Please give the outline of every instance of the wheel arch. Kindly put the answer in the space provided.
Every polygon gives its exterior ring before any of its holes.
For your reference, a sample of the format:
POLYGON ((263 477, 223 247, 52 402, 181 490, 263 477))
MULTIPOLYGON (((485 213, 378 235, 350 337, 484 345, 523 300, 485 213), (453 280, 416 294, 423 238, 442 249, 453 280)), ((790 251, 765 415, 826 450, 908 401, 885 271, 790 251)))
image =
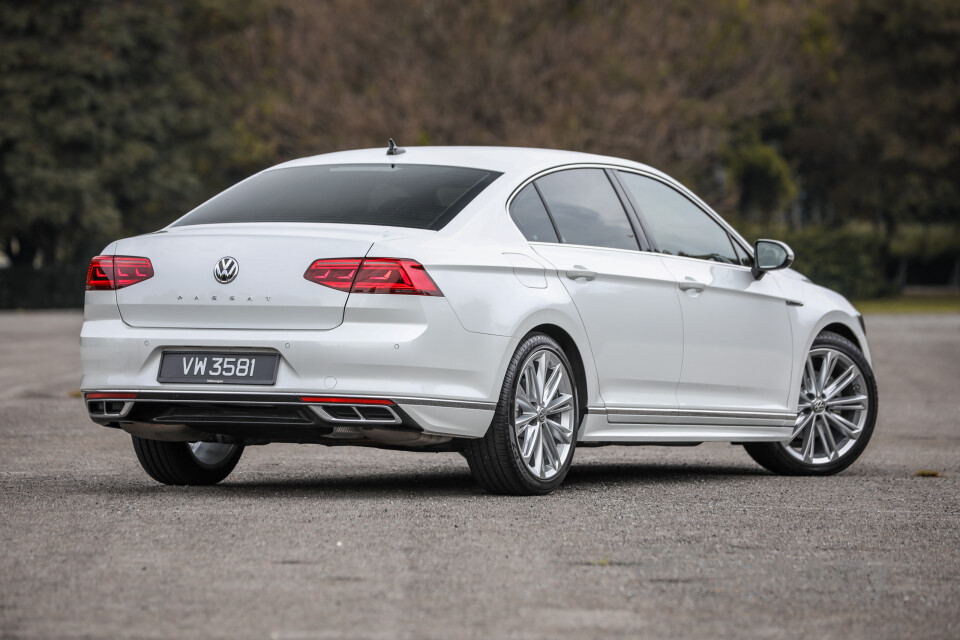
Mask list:
POLYGON ((582 353, 575 340, 566 330, 555 324, 545 323, 531 328, 526 335, 534 333, 542 333, 549 336, 558 342, 570 361, 574 373, 577 390, 580 401, 578 422, 582 422, 583 418, 586 414, 587 406, 589 402, 589 389, 587 383, 587 375, 582 353))
POLYGON ((808 317, 806 323, 801 322, 800 327, 807 323, 807 330, 802 330, 802 334, 806 336, 804 342, 796 346, 804 349, 797 354, 800 358, 805 358, 817 337, 825 331, 830 331, 848 339, 860 350, 869 364, 874 366, 866 337, 855 315, 838 310, 834 310, 814 318, 808 317))
POLYGON ((864 346, 854 331, 848 326, 839 322, 834 322, 825 326, 818 332, 818 336, 825 332, 833 332, 849 340, 863 352, 864 350, 864 346))

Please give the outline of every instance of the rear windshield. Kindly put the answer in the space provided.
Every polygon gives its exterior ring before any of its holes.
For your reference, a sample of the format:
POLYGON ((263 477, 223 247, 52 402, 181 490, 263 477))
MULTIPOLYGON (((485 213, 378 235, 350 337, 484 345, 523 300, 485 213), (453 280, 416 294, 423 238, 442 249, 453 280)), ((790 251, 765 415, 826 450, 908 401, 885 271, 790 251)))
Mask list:
POLYGON ((310 166, 271 170, 257 175, 203 204, 176 222, 172 226, 248 222, 300 222, 381 225, 436 230, 444 226, 501 173, 471 168, 425 165, 355 164, 310 166))

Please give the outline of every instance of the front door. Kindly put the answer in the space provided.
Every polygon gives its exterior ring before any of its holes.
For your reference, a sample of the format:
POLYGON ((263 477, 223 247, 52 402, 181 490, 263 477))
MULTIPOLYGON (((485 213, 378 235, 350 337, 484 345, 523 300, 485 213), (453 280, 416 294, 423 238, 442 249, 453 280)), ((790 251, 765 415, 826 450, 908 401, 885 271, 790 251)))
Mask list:
POLYGON ((677 390, 678 408, 721 412, 727 411, 786 412, 792 369, 792 332, 786 303, 774 278, 755 279, 748 267, 664 255, 663 261, 676 279, 684 326, 684 351, 682 372, 677 390))

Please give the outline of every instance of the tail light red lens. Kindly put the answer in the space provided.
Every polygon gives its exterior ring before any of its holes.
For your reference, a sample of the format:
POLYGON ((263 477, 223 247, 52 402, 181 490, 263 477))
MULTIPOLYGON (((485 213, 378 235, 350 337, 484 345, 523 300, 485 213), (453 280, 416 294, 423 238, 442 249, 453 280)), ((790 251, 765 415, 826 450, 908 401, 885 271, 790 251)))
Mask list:
POLYGON ((97 256, 91 260, 87 275, 86 290, 114 290, 126 287, 144 281, 154 276, 154 270, 151 262, 148 258, 128 256, 97 256))
POLYGON ((304 279, 326 286, 345 291, 350 291, 362 259, 329 259, 327 260, 317 260, 313 262, 304 274, 304 279))
POLYGON ((304 274, 304 278, 315 283, 353 293, 395 294, 437 296, 444 296, 421 264, 413 260, 386 258, 367 258, 365 259, 331 259, 314 261, 304 274))

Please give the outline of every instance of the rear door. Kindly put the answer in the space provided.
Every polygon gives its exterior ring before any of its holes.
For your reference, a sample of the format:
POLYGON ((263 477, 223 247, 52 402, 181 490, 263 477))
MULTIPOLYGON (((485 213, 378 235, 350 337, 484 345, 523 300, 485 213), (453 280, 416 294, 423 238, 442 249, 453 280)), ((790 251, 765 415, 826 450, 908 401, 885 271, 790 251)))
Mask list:
POLYGON ((562 281, 574 302, 588 334, 599 377, 599 391, 612 422, 635 422, 637 406, 652 409, 658 414, 673 414, 676 409, 676 390, 682 359, 682 321, 673 276, 667 271, 657 255, 640 251, 639 230, 629 219, 607 171, 599 168, 577 168, 550 173, 524 188, 511 204, 511 214, 537 252, 557 268, 562 281))

